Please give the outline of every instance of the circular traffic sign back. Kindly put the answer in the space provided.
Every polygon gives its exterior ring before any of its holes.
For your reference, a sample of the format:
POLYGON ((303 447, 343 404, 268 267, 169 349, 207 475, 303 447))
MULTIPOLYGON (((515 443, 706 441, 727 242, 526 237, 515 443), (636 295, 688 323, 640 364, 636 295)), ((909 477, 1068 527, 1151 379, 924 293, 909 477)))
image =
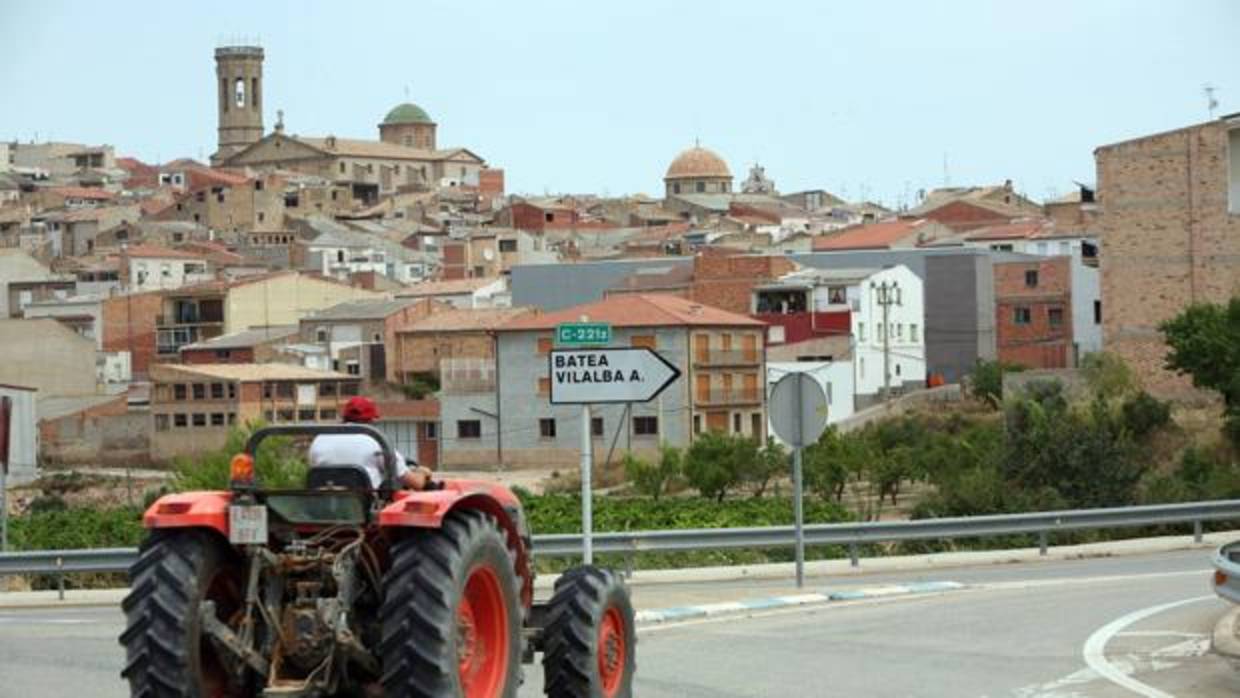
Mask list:
POLYGON ((810 374, 803 372, 794 372, 784 376, 775 383, 769 402, 769 408, 772 428, 780 439, 793 448, 803 448, 816 442, 826 428, 827 418, 827 398, 819 382, 810 374))

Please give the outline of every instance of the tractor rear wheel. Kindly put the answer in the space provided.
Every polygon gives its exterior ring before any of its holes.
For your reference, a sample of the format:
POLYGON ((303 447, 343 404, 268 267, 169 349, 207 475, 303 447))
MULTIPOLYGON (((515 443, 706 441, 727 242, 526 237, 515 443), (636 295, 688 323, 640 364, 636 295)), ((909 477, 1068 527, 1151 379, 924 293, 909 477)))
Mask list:
POLYGON ((544 692, 552 698, 631 698, 633 676, 636 668, 635 649, 634 613, 624 581, 612 571, 583 566, 568 570, 557 580, 553 597, 548 608, 547 624, 543 631, 544 692))
POLYGON ((127 627, 118 640, 126 649, 126 663, 121 675, 129 681, 131 695, 140 698, 172 696, 187 698, 214 698, 248 694, 251 687, 239 685, 227 669, 235 664, 235 658, 218 656, 213 643, 201 632, 199 610, 204 601, 214 602, 219 619, 228 624, 243 606, 244 596, 242 566, 232 557, 228 548, 211 533, 193 530, 154 531, 141 546, 138 559, 129 570, 131 590, 122 603, 127 627))
POLYGON ((521 679, 522 617, 518 579, 505 534, 492 518, 478 511, 463 510, 450 513, 438 530, 416 530, 397 540, 391 549, 392 565, 384 580, 384 593, 382 639, 379 647, 383 668, 382 681, 385 695, 394 698, 504 698, 515 697, 521 679))

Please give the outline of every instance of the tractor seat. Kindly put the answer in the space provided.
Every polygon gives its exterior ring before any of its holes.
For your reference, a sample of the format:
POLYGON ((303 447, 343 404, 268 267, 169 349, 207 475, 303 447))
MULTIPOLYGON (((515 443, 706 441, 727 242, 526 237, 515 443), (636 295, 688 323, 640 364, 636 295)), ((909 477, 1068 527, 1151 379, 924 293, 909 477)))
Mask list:
POLYGON ((368 471, 362 466, 354 464, 332 464, 310 467, 307 476, 307 488, 314 489, 337 488, 341 489, 370 491, 374 489, 368 471))

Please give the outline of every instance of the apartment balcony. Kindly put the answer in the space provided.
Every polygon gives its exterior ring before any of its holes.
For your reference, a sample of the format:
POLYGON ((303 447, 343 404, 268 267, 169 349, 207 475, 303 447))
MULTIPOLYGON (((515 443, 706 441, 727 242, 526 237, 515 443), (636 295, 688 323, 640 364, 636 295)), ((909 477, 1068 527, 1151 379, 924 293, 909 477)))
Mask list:
POLYGON ((694 362, 697 366, 710 367, 725 367, 758 366, 761 361, 761 353, 756 350, 712 350, 705 352, 697 352, 694 357, 694 362))
POLYGON ((697 406, 705 406, 709 407, 720 406, 752 405, 761 404, 763 400, 761 391, 756 389, 718 389, 707 391, 698 391, 695 396, 695 402, 697 406))
POLYGON ((178 354, 181 347, 220 336, 223 332, 224 322, 188 323, 168 323, 161 319, 157 321, 156 340, 157 355, 166 356, 174 356, 178 354))

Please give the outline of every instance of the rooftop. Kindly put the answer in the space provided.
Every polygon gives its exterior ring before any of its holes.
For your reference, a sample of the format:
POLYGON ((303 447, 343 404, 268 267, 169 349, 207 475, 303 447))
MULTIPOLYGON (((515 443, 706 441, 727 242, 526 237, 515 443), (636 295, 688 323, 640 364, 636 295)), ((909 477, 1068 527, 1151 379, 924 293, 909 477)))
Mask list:
POLYGON ((924 220, 895 220, 863 225, 845 229, 835 234, 815 239, 813 246, 814 251, 852 250, 869 249, 886 249, 915 233, 916 229, 925 224, 924 220))
POLYGON ((357 320, 382 320, 409 307, 415 305, 419 300, 415 298, 403 298, 401 299, 381 299, 349 301, 332 306, 307 315, 303 319, 307 321, 357 320))
POLYGON ((411 285, 400 291, 397 295, 402 298, 410 298, 470 294, 499 281, 498 278, 472 278, 423 282, 411 285))
POLYGON ((561 323, 578 322, 585 318, 592 322, 606 322, 616 327, 706 326, 710 327, 731 326, 760 327, 763 323, 743 315, 733 313, 675 296, 652 294, 620 294, 606 297, 601 301, 580 305, 549 313, 522 318, 501 327, 499 331, 551 330, 561 323))
POLYGON ((398 105, 390 110, 385 117, 382 124, 390 124, 434 123, 426 111, 416 104, 407 102, 398 105))
POLYGON ((696 146, 679 153, 668 168, 664 179, 704 178, 712 178, 716 177, 731 178, 731 173, 726 163, 719 155, 708 149, 696 146))
POLYGON ((124 248, 123 254, 131 258, 181 259, 204 260, 204 256, 149 243, 139 243, 141 244, 130 245, 124 248))
POLYGON ((246 382, 255 382, 267 380, 306 380, 356 379, 360 377, 337 372, 314 369, 294 364, 274 363, 250 364, 195 364, 161 365, 159 368, 216 379, 246 382))
POLYGON ((514 308, 480 309, 454 309, 437 312, 402 329, 401 332, 464 332, 493 330, 525 316, 539 313, 535 308, 518 307, 514 308))
POLYGON ((300 327, 296 325, 277 325, 279 326, 256 327, 183 346, 182 350, 215 350, 249 348, 257 345, 290 337, 296 335, 300 327))

